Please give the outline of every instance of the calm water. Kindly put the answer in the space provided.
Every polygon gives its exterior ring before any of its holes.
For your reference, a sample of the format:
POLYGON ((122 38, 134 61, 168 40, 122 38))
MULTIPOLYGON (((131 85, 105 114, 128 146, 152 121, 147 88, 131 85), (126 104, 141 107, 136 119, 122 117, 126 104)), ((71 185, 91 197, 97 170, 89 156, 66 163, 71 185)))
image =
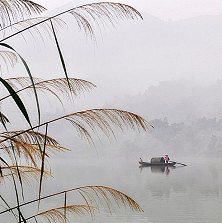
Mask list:
MULTIPOLYGON (((55 177, 58 181, 56 186, 60 189, 65 188, 70 188, 70 185, 78 186, 87 185, 104 185, 112 187, 121 191, 129 195, 133 198, 140 204, 144 211, 143 214, 132 212, 127 209, 116 209, 112 216, 104 210, 100 214, 96 215, 94 222, 120 223, 129 222, 161 222, 159 223, 168 222, 183 223, 192 222, 218 222, 222 222, 222 163, 220 159, 210 159, 206 160, 200 159, 187 159, 182 161, 189 165, 182 168, 179 164, 176 168, 162 169, 154 169, 149 167, 139 168, 136 160, 112 159, 94 158, 91 159, 66 161, 66 164, 69 170, 65 176, 62 169, 63 163, 56 167, 57 173, 55 177), (66 186, 62 186, 65 181, 66 186)), ((82 217, 71 220, 71 222, 91 222, 92 220, 86 217, 82 217)))
MULTIPOLYGON (((118 208, 114 205, 114 211, 112 215, 105 209, 101 209, 101 213, 97 214, 93 221, 90 217, 74 217, 69 221, 72 223, 78 222, 83 223, 89 222, 104 223, 141 223, 145 222, 149 223, 153 222, 158 223, 172 222, 179 223, 196 222, 205 223, 222 222, 222 163, 220 159, 210 159, 206 160, 200 159, 196 159, 176 160, 176 161, 184 162, 189 165, 186 167, 179 166, 175 168, 165 169, 154 169, 149 167, 143 168, 139 168, 137 159, 128 160, 124 159, 109 159, 93 157, 83 159, 73 158, 71 159, 55 160, 51 166, 55 170, 54 179, 47 181, 44 185, 44 194, 56 192, 66 189, 86 185, 102 185, 112 187, 125 193, 135 199, 143 209, 143 213, 133 212, 126 208, 118 208)), ((63 197, 59 198, 45 201, 41 204, 48 207, 63 206, 63 197)), ((79 199, 71 192, 68 196, 68 204, 77 203, 79 199)), ((0 219, 6 219, 2 216, 0 219)))

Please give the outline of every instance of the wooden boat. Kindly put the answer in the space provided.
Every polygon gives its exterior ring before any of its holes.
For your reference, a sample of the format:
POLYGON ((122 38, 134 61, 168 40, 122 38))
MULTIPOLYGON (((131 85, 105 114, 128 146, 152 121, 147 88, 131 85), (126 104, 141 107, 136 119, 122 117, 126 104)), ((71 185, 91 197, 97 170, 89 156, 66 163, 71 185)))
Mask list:
POLYGON ((177 163, 176 162, 162 163, 157 163, 143 162, 139 161, 139 164, 142 166, 173 166, 177 163))

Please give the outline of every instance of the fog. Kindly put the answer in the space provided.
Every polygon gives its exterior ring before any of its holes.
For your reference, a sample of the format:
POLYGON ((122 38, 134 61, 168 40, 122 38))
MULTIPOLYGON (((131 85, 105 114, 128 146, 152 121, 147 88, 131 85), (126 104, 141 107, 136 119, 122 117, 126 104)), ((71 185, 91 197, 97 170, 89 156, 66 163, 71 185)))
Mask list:
MULTIPOLYGON (((94 108, 117 108, 135 113, 146 119, 154 128, 150 126, 148 130, 139 132, 128 129, 121 131, 114 127, 115 136, 109 141, 103 133, 93 136, 95 146, 89 145, 86 141, 82 140, 74 127, 64 119, 48 125, 48 135, 56 139, 61 145, 72 150, 51 155, 50 165, 46 163, 46 169, 52 169, 54 178, 43 182, 43 195, 83 185, 107 185, 122 191, 135 199, 144 208, 144 214, 133 214, 116 207, 117 215, 108 218, 108 211, 102 210, 96 222, 195 222, 217 222, 221 217, 221 204, 222 196, 221 185, 222 129, 222 77, 221 73, 222 63, 222 32, 220 26, 222 22, 222 15, 214 16, 203 16, 177 21, 164 21, 142 12, 144 20, 119 22, 114 28, 110 25, 96 29, 96 41, 92 40, 79 30, 72 17, 66 16, 62 17, 66 23, 61 27, 55 22, 56 32, 65 61, 69 77, 85 79, 97 85, 97 88, 70 100, 60 95, 63 100, 63 107, 51 93, 38 92, 41 110, 41 121, 45 122, 73 112, 94 108), (140 157, 145 161, 149 161, 153 157, 163 156, 167 153, 171 160, 186 163, 186 168, 178 165, 174 168, 150 168, 138 169, 138 162, 140 157)), ((24 57, 34 77, 40 77, 45 79, 65 77, 53 37, 46 26, 40 29, 44 41, 36 37, 39 33, 36 29, 21 36, 7 41, 18 52, 24 57)), ((7 125, 9 131, 30 128, 11 98, 1 104, 1 112, 7 115, 12 124, 7 125)), ((29 113, 33 126, 38 125, 36 104, 32 93, 28 94, 24 93, 19 93, 29 113)), ((22 76, 28 76, 23 65, 20 61, 14 69, 2 67, 3 78, 22 76)), ((57 204, 61 205, 61 197, 57 201, 53 200, 43 201, 43 207, 53 207, 57 204)), ((30 192, 25 196, 31 199, 38 191, 38 182, 34 187, 31 182, 30 192)), ((3 192, 11 196, 13 184, 5 184, 3 192)), ((73 218, 71 222, 90 222, 88 218, 81 219, 73 218)), ((76 197, 68 196, 68 203, 77 202, 76 197)), ((30 210, 35 208, 31 206, 24 210, 28 217, 30 210)), ((2 87, 0 92, 2 96, 8 94, 2 87)), ((47 130, 40 128, 43 133, 47 130)))
MULTIPOLYGON (((127 94, 143 93, 150 85, 157 85, 160 81, 171 80, 186 79, 205 84, 221 78, 221 41, 222 31, 218 28, 222 21, 222 16, 202 16, 191 19, 176 21, 178 22, 165 22, 147 14, 143 13, 144 20, 121 22, 114 28, 111 26, 105 29, 101 28, 101 32, 96 32, 97 42, 92 41, 81 32, 78 29, 72 17, 63 17, 67 24, 68 28, 58 29, 58 37, 66 62, 70 76, 84 78, 93 82, 97 85, 100 92, 104 96, 103 100, 108 100, 112 97, 127 94)), ((24 47, 24 41, 22 38, 17 42, 12 38, 9 43, 16 48, 28 62, 34 76, 46 77, 64 76, 54 41, 49 39, 49 35, 45 33, 42 37, 47 37, 43 44, 40 40, 36 46, 37 40, 30 39, 30 35, 28 32, 25 36, 27 42, 24 47), (32 51, 32 57, 29 56, 32 51)), ((19 71, 13 71, 17 74, 26 71, 20 67, 19 71)))
MULTIPOLYGON (((222 57, 222 29, 218 28, 222 22, 222 15, 214 16, 201 16, 190 19, 175 21, 163 21, 145 13, 142 13, 144 20, 124 22, 119 22, 115 27, 109 26, 96 31, 96 41, 92 40, 79 30, 72 17, 67 16, 63 17, 67 24, 62 28, 57 26, 56 30, 59 41, 66 63, 69 76, 88 80, 96 84, 97 88, 81 97, 74 99, 74 103, 64 100, 65 111, 50 95, 48 100, 41 97, 42 119, 46 121, 50 118, 55 118, 60 115, 91 108, 117 108, 130 111, 140 115, 154 125, 147 133, 139 134, 126 131, 124 134, 118 132, 118 141, 110 144, 106 141, 101 146, 100 142, 96 143, 98 154, 105 155, 107 150, 114 155, 136 157, 136 159, 149 151, 150 155, 170 153, 176 156, 185 155, 205 155, 209 153, 213 156, 221 155, 220 149, 222 144, 221 137, 222 120, 221 109, 222 83, 221 79, 222 57), (104 151, 102 147, 113 147, 104 151)), ((64 77, 63 71, 53 38, 43 28, 42 35, 45 40, 37 39, 32 39, 30 33, 24 34, 25 42, 23 38, 12 38, 8 43, 14 47, 26 60, 31 70, 33 76, 47 78, 64 77)), ((66 146, 70 146, 69 142, 74 141, 76 146, 75 151, 81 152, 84 148, 86 152, 97 154, 75 136, 68 136, 71 131, 72 127, 66 128, 66 124, 59 122, 55 126, 66 129, 58 134, 56 127, 51 130, 66 146)), ((18 76, 27 75, 24 66, 20 62, 13 70, 9 70, 9 75, 18 76)), ((33 119, 36 117, 35 106, 24 94, 23 97, 33 119)), ((12 105, 4 105, 2 109, 14 111, 12 105)))

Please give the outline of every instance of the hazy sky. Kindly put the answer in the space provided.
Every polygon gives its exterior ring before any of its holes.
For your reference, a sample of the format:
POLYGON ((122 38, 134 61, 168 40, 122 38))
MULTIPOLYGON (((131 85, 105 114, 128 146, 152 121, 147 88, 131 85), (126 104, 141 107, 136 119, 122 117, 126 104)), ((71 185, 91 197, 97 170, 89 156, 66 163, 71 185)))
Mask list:
MULTIPOLYGON (((135 7, 140 11, 144 11, 152 15, 165 20, 170 20, 168 19, 176 20, 193 17, 201 15, 211 15, 222 14, 222 0, 133 0, 135 1, 129 0, 113 0, 122 3, 128 4, 135 7)), ((50 10, 61 6, 72 1, 68 0, 37 0, 35 1, 43 5, 50 10)), ((74 3, 77 0, 73 0, 74 3)), ((92 0, 89 2, 93 2, 92 0)))

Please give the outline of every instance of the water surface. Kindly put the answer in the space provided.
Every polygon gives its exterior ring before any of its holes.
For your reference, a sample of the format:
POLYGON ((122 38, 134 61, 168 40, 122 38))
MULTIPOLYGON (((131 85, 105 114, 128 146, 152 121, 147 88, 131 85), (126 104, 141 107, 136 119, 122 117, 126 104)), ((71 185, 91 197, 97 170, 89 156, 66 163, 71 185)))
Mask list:
MULTIPOLYGON (((113 159, 92 157, 90 158, 65 160, 65 165, 62 161, 53 166, 56 169, 54 189, 59 190, 67 188, 88 185, 103 185, 115 188, 127 194, 137 201, 143 209, 144 213, 139 213, 133 212, 128 209, 120 209, 114 205, 114 212, 111 216, 108 211, 102 209, 101 213, 96 215, 94 222, 120 223, 129 222, 135 223, 138 222, 173 222, 177 223, 198 222, 205 223, 220 222, 222 218, 222 164, 219 159, 205 159, 195 158, 182 160, 189 166, 183 167, 179 165, 175 168, 164 169, 147 167, 143 168, 139 168, 138 162, 133 159, 113 159), (67 170, 64 175, 64 164, 67 170)), ((93 221, 88 217, 75 217, 70 222, 80 222, 84 223, 93 221)), ((182 162, 180 159, 176 161, 182 162)))
MULTIPOLYGON (((73 216, 70 220, 71 223, 87 223, 91 222, 102 223, 165 223, 169 222, 178 223, 185 223, 189 222, 196 223, 216 223, 221 222, 222 216, 222 164, 220 158, 216 159, 203 159, 199 158, 176 160, 188 164, 185 168, 179 165, 175 168, 164 169, 147 167, 143 168, 139 168, 138 160, 135 158, 130 159, 118 158, 107 158, 94 156, 88 157, 66 157, 62 159, 54 159, 51 165, 52 170, 54 170, 54 178, 44 181, 43 187, 42 196, 64 190, 81 186, 90 185, 102 185, 111 187, 121 191, 136 200, 143 209, 144 213, 133 212, 128 208, 123 208, 113 205, 112 216, 107 208, 101 208, 101 210, 93 219, 89 216, 73 216)), ((45 200, 41 202, 40 211, 64 205, 64 195, 54 198, 45 200)), ((1 195, 5 197, 5 193, 10 195, 8 201, 12 207, 15 200, 13 193, 13 185, 5 183, 1 187, 1 195)), ((34 184, 26 188, 25 199, 29 200, 33 198, 33 193, 38 194, 38 181, 34 184)), ((73 193, 67 194, 67 204, 85 204, 84 200, 80 200, 80 197, 73 193)), ((21 209, 26 217, 32 215, 37 206, 31 205, 21 209)), ((13 216, 9 214, 0 215, 1 222, 14 222, 13 216)))

